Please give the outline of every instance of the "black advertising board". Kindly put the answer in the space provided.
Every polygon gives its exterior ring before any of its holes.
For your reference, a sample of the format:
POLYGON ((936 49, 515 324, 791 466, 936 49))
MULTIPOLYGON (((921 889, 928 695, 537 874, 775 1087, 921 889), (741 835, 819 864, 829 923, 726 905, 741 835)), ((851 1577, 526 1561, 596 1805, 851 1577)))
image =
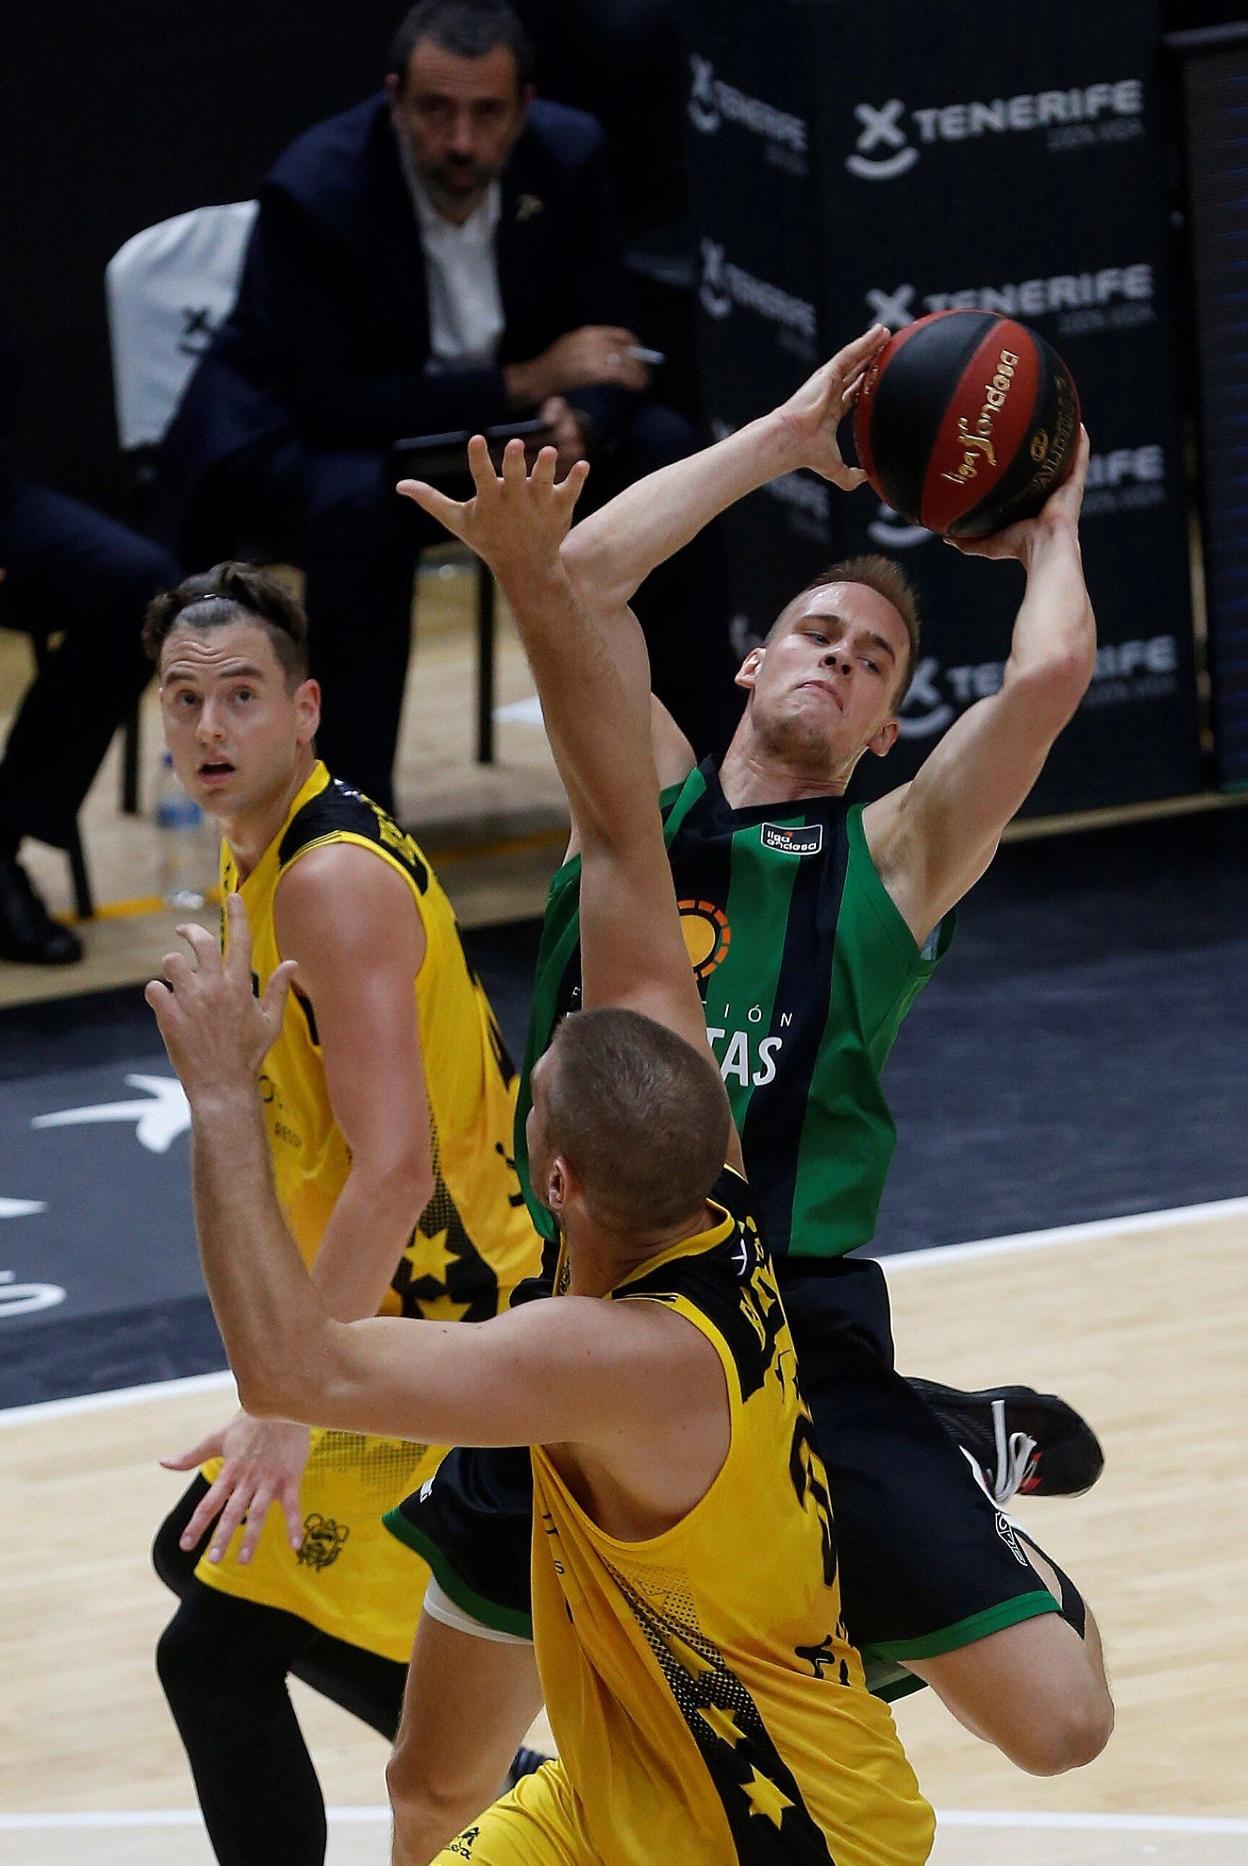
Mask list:
MULTIPOLYGON (((1057 745, 1027 809, 1057 812, 1193 791, 1201 782, 1169 280, 1158 66, 1159 8, 1147 0, 1123 12, 1003 0, 986 31, 982 6, 958 0, 937 9, 885 1, 869 9, 829 0, 738 7, 729 26, 708 6, 692 31, 690 140, 699 235, 772 286, 809 302, 821 354, 877 318, 895 328, 931 310, 971 303, 1021 318, 1061 350, 1075 373, 1094 447, 1082 540, 1102 640, 1095 681, 1079 713, 1057 745), (803 175, 786 172, 778 124, 791 116, 790 145, 802 144, 803 175), (715 133, 699 131, 693 114, 698 98, 719 105, 715 133)), ((923 656, 894 754, 854 780, 863 795, 908 778, 952 719, 999 684, 1024 580, 1017 567, 970 561, 888 511, 866 490, 847 500, 828 489, 830 554, 882 549, 913 571, 927 621, 923 656)), ((736 422, 779 398, 799 381, 803 359, 752 323, 756 367, 750 373, 713 330, 703 303, 705 393, 711 410, 732 403, 736 422)), ((775 497, 750 522, 752 575, 741 604, 767 620, 812 569, 792 551, 792 528, 775 497)))
POLYGON ((1198 394, 1205 586, 1215 744, 1219 781, 1228 790, 1248 787, 1248 336, 1245 314, 1248 241, 1248 24, 1233 28, 1176 34, 1170 43, 1179 57, 1198 394))
MULTIPOLYGON (((719 439, 788 395, 826 354, 818 247, 809 236, 816 214, 807 104, 808 74, 803 45, 808 25, 806 0, 778 0, 774 6, 699 6, 691 13, 687 129, 698 282, 699 355, 705 409, 711 434, 719 439), (766 73, 762 89, 752 85, 757 72, 766 73)), ((741 651, 764 633, 784 601, 839 554, 835 489, 810 474, 795 474, 774 483, 736 508, 726 532, 734 596, 733 641, 741 651)))

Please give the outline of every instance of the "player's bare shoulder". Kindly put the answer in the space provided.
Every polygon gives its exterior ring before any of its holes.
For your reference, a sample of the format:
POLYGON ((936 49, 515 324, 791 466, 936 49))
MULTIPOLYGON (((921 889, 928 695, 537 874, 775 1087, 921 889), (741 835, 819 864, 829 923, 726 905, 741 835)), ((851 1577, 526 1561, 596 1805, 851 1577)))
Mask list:
POLYGON ((332 842, 302 852, 281 875, 274 896, 274 915, 282 954, 297 958, 317 954, 401 951, 416 966, 424 952, 424 932, 418 900, 402 874, 375 851, 358 843, 332 842))

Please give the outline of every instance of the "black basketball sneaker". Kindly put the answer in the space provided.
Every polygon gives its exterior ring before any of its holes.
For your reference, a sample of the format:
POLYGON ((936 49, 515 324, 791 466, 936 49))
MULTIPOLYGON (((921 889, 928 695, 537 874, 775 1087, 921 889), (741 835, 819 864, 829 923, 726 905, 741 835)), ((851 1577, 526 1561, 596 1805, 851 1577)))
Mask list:
POLYGON ((932 1408, 948 1432, 979 1470, 988 1493, 1000 1508, 1016 1495, 1080 1495, 1090 1489, 1101 1475, 1105 1459, 1099 1441, 1086 1421, 1058 1395, 1040 1393, 1028 1386, 1009 1386, 970 1393, 916 1377, 906 1382, 932 1408))

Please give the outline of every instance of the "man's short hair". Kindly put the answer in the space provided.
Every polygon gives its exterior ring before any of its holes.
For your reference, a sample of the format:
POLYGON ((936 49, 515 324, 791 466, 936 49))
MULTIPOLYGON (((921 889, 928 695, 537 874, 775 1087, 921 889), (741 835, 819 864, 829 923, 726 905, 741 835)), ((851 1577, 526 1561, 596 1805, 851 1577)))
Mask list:
POLYGON ((859 583, 878 593, 896 609, 905 627, 908 639, 908 660, 902 672, 893 701, 894 711, 901 707, 911 684, 918 662, 921 626, 917 592, 906 572, 892 559, 875 553, 856 556, 833 565, 822 572, 792 598, 770 629, 766 640, 770 641, 786 615, 806 596, 834 583, 859 583))
POLYGON ((429 38, 443 50, 464 58, 481 58, 501 45, 513 53, 521 89, 533 82, 535 63, 532 40, 523 24, 506 0, 418 0, 400 23, 390 47, 386 72, 405 82, 412 53, 420 39, 429 38))
POLYGON ((274 578, 246 564, 226 560, 206 572, 189 577, 174 588, 155 597, 147 609, 142 632, 142 643, 151 660, 158 665, 165 640, 177 624, 203 630, 245 620, 260 625, 268 636, 285 675, 288 691, 292 691, 309 675, 308 622, 301 604, 274 578))
POLYGON ((696 1048, 656 1021, 629 1010, 606 1008, 578 1012, 565 1018, 555 1034, 547 1095, 547 1142, 554 1153, 564 1155, 580 1179, 589 1211, 596 1221, 615 1232, 642 1237, 658 1234, 690 1217, 707 1197, 724 1165, 731 1117, 722 1080, 708 1048, 696 1048))

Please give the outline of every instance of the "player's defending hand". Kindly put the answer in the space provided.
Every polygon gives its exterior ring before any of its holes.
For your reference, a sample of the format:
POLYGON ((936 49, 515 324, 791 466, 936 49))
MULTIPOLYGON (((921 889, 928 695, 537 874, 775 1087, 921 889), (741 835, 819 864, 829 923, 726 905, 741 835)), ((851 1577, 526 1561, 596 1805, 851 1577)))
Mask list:
POLYGON ((838 440, 838 427, 852 409, 870 360, 889 338, 888 328, 876 323, 817 370, 776 412, 776 419, 786 428, 791 445, 794 468, 807 467, 847 491, 855 489, 867 479, 864 470, 844 464, 838 440))
POLYGON ((285 1421, 254 1419, 244 1411, 237 1414, 224 1429, 214 1430, 181 1455, 159 1460, 164 1468, 176 1471, 195 1470, 210 1459, 221 1458, 223 1466, 188 1521, 179 1539, 182 1551, 191 1552, 216 1522, 206 1558, 215 1565, 224 1558, 236 1530, 246 1524, 236 1557, 242 1566, 249 1563, 273 1505, 282 1509, 288 1542, 295 1552, 301 1546, 303 1517, 300 1488, 309 1453, 309 1428, 285 1421))
POLYGON ((944 540, 964 554, 992 559, 1013 559, 1029 564, 1037 544, 1045 540, 1066 536, 1077 544, 1079 519, 1085 490, 1090 458, 1090 441, 1086 428, 1082 427, 1074 464, 1066 479, 1057 487, 1034 518, 1019 521, 983 538, 948 538, 944 540))
POLYGON ((224 959, 212 935, 193 923, 176 929, 192 950, 197 967, 180 951, 165 956, 163 979, 151 981, 144 990, 172 1062, 193 1107, 199 1097, 234 1094, 253 1089, 260 1064, 279 1033, 286 996, 296 965, 284 960, 273 973, 261 998, 256 996, 252 984, 250 931, 242 898, 233 893, 225 904, 229 933, 228 952, 224 959))
POLYGON ((590 467, 582 460, 573 465, 565 478, 556 484, 557 450, 552 446, 542 447, 528 473, 523 442, 513 438, 504 449, 501 474, 496 474, 485 439, 477 434, 468 444, 468 461, 476 492, 468 502, 455 501, 420 480, 399 481, 398 492, 414 501, 484 559, 502 582, 547 574, 554 565, 590 467))

